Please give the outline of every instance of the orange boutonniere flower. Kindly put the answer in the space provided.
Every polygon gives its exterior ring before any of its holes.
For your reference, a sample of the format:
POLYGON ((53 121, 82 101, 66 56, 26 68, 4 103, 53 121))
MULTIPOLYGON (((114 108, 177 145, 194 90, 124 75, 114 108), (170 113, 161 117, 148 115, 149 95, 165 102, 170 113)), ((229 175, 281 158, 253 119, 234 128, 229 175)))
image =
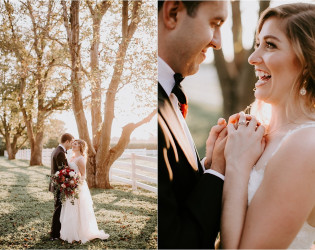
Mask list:
POLYGON ((182 114, 185 119, 188 112, 188 104, 180 104, 180 109, 182 114))

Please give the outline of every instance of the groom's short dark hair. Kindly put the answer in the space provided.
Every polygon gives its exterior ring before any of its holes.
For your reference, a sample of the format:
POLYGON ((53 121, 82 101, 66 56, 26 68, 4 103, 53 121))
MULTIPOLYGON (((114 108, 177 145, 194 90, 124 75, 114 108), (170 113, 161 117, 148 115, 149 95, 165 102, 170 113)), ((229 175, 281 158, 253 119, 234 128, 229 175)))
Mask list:
MULTIPOLYGON (((196 13, 197 9, 198 8, 200 3, 204 1, 184 1, 186 0, 182 1, 182 2, 186 8, 187 12, 188 15, 192 17, 194 17, 196 13)), ((164 0, 158 0, 158 11, 160 11, 161 10, 164 3, 164 0)))
POLYGON ((62 135, 61 139, 61 143, 65 143, 66 141, 70 141, 75 138, 71 135, 72 134, 66 133, 62 135))

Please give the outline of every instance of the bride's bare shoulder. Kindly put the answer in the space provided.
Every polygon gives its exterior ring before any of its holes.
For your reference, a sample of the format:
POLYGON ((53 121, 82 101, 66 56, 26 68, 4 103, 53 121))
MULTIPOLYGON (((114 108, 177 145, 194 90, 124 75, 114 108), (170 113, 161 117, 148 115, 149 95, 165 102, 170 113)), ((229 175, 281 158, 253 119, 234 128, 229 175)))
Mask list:
POLYGON ((284 169, 289 170, 292 168, 292 170, 296 170, 301 172, 304 171, 308 171, 315 172, 315 155, 314 151, 315 147, 315 126, 313 127, 305 127, 296 131, 288 136, 283 143, 271 161, 271 163, 279 166, 283 166, 284 169))
POLYGON ((84 156, 80 156, 77 161, 77 165, 82 165, 80 166, 84 165, 85 167, 86 161, 86 160, 84 156))

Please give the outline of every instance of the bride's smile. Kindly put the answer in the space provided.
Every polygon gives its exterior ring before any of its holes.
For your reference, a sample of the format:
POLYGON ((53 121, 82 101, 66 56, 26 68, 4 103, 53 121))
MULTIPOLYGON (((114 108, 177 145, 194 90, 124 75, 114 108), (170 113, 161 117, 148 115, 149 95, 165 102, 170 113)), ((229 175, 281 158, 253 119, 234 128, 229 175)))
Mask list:
POLYGON ((259 69, 255 69, 256 77, 257 77, 260 79, 256 82, 255 87, 257 88, 269 82, 269 81, 271 77, 272 76, 268 73, 264 71, 259 69))
POLYGON ((255 94, 256 98, 272 104, 280 103, 285 104, 288 99, 291 89, 301 71, 301 66, 298 62, 296 55, 283 29, 283 23, 278 18, 271 18, 266 20, 260 32, 256 38, 256 48, 255 50, 248 59, 249 63, 255 66, 255 70, 258 80, 255 85, 256 89, 255 94))

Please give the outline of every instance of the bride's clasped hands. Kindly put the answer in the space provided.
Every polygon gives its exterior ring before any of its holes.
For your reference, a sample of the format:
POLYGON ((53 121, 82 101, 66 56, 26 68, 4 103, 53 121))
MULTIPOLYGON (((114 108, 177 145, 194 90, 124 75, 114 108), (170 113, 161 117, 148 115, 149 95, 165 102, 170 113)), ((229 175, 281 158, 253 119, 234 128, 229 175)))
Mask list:
POLYGON ((224 152, 225 157, 226 161, 226 172, 235 170, 240 171, 244 174, 244 171, 248 174, 257 161, 261 155, 265 147, 265 136, 264 138, 265 129, 255 117, 250 115, 245 115, 244 111, 234 115, 229 118, 229 122, 227 126, 227 140, 224 152))

